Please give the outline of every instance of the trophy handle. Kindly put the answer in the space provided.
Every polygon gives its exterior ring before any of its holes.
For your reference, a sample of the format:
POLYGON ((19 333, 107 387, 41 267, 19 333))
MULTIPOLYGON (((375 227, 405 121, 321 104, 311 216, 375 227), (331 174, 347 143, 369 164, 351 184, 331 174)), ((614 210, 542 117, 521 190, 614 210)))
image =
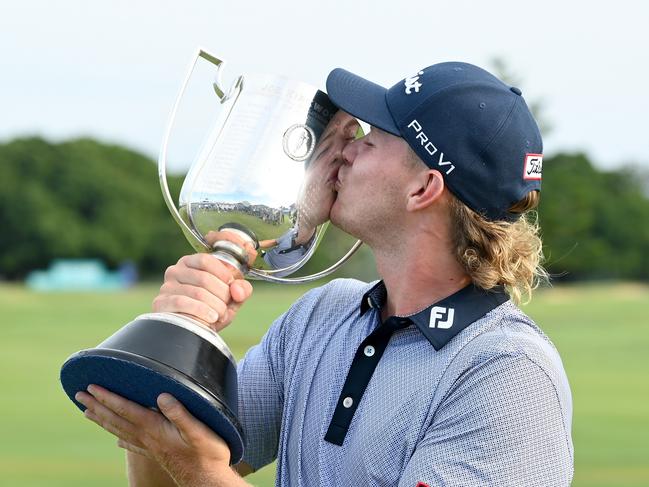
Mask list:
POLYGON ((243 82, 243 77, 241 76, 236 80, 227 94, 222 90, 221 72, 224 62, 199 47, 196 54, 191 62, 187 73, 177 97, 168 121, 158 160, 158 169, 160 184, 164 200, 169 210, 177 224, 181 227, 187 238, 195 249, 202 249, 208 253, 214 250, 204 239, 201 235, 188 225, 182 218, 171 196, 168 185, 166 172, 168 145, 177 112, 194 69, 199 59, 202 58, 213 64, 217 67, 216 81, 212 84, 217 95, 222 103, 238 95, 241 90, 243 82))

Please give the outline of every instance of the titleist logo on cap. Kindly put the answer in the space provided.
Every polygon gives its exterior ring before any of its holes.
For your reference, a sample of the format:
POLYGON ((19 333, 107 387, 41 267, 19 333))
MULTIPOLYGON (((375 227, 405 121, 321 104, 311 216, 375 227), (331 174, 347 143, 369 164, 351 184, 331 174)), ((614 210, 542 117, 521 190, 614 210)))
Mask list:
POLYGON ((413 91, 418 93, 420 88, 422 87, 422 84, 419 80, 419 76, 423 75, 423 71, 419 71, 416 75, 405 78, 404 82, 405 88, 405 94, 410 95, 413 91))
POLYGON ((542 180, 542 162, 543 158, 542 154, 526 154, 525 158, 523 179, 528 180, 542 180))

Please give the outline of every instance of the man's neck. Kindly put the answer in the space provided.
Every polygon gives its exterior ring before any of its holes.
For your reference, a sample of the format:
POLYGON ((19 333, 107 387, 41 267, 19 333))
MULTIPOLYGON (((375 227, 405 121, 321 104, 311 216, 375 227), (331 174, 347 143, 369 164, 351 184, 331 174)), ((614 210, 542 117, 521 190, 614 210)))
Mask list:
POLYGON ((388 255, 375 251, 377 269, 386 286, 387 294, 387 301, 382 311, 383 321, 390 316, 405 316, 413 314, 446 297, 451 295, 470 284, 471 280, 453 256, 442 252, 428 253, 425 257, 421 255, 388 255))

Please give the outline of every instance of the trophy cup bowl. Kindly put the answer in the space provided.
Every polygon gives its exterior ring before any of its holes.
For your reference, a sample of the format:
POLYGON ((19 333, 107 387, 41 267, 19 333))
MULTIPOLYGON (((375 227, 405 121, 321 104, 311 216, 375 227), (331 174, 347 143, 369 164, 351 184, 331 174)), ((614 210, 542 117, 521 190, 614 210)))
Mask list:
MULTIPOLYGON (((239 76, 228 91, 223 90, 220 75, 224 62, 200 48, 191 64, 172 111, 158 161, 161 189, 168 208, 193 248, 199 252, 208 252, 248 278, 284 283, 297 283, 313 281, 329 274, 341 266, 362 243, 356 242, 336 264, 313 275, 294 278, 287 277, 302 267, 311 257, 322 239, 327 223, 312 224, 309 219, 319 194, 314 158, 319 140, 337 111, 326 95, 313 86, 278 76, 264 75, 239 76), (208 88, 214 93, 219 112, 185 178, 177 206, 170 195, 166 175, 167 147, 177 111, 198 60, 216 67, 216 81, 208 88), (205 238, 208 232, 217 230, 232 232, 259 250, 257 260, 250 266, 245 250, 227 239, 210 245, 205 238)), ((94 348, 74 353, 62 366, 60 379, 66 393, 80 410, 86 409, 73 398, 78 391, 85 391, 89 384, 98 384, 115 393, 154 410, 158 395, 164 392, 172 394, 196 417, 224 439, 230 448, 232 465, 242 460, 245 440, 238 418, 236 362, 229 348, 217 333, 199 321, 185 315, 170 313, 147 313, 139 316, 94 348)))

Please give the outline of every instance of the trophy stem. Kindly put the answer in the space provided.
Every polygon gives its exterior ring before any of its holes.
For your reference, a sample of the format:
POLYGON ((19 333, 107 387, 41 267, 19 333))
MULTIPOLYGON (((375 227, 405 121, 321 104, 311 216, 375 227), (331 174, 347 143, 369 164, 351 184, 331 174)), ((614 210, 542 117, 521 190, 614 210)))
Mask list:
POLYGON ((228 241, 220 241, 215 243, 214 247, 215 251, 211 255, 231 266, 243 276, 245 276, 249 269, 245 256, 245 252, 238 246, 228 241))
MULTIPOLYGON (((212 246, 213 251, 212 255, 233 267, 236 270, 243 276, 246 276, 249 271, 248 259, 248 255, 245 249, 239 245, 227 240, 218 240, 212 246)), ((255 249, 259 248, 258 240, 254 232, 253 232, 243 225, 231 222, 220 226, 218 231, 229 232, 245 242, 251 244, 255 249)))

